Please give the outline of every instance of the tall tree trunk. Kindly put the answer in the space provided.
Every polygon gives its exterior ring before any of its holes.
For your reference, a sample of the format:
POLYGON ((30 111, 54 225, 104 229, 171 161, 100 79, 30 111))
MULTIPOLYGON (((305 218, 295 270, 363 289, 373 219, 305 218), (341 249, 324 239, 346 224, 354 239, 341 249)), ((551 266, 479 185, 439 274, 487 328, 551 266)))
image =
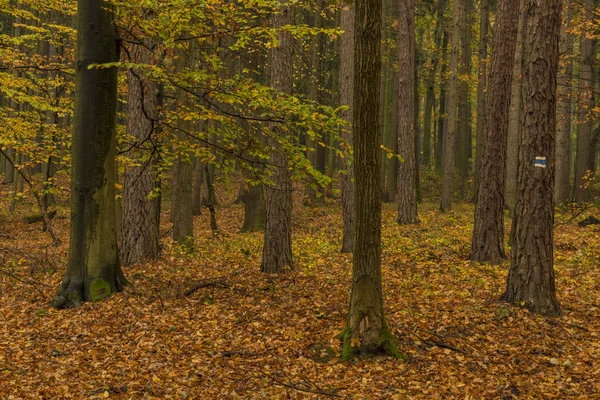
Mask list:
POLYGON ((554 220, 553 197, 556 118, 556 76, 558 68, 558 53, 561 19, 561 0, 526 1, 525 34, 523 61, 523 108, 522 139, 519 147, 518 188, 513 227, 513 245, 506 291, 503 296, 504 300, 513 304, 522 306, 536 313, 553 316, 559 315, 560 311, 555 289, 553 262, 553 228, 554 220))
MULTIPOLYGON (((352 107, 354 84, 354 2, 343 3, 341 14, 341 28, 344 32, 341 37, 340 42, 340 104, 346 106, 352 107)), ((341 176, 343 219, 343 229, 342 252, 352 252, 354 239, 354 171, 352 154, 346 146, 344 153, 345 155, 342 161, 343 172, 341 176)), ((348 126, 342 129, 341 135, 348 147, 353 145, 352 122, 352 109, 342 111, 342 117, 348 122, 348 126)))
POLYGON ((457 85, 458 65, 460 37, 460 22, 462 11, 463 13, 461 0, 454 0, 453 23, 451 35, 450 72, 448 95, 449 99, 448 104, 448 116, 447 120, 448 126, 445 138, 444 161, 441 206, 440 204, 441 211, 447 211, 451 209, 452 197, 452 187, 454 163, 455 143, 455 138, 457 127, 457 85))
MULTIPOLYGON (((266 213, 266 220, 262 263, 260 271, 268 273, 283 273, 293 269, 292 248, 292 186, 287 157, 281 145, 275 139, 271 139, 271 163, 276 167, 271 179, 274 184, 265 186, 266 213)), ((293 38, 289 32, 281 31, 279 35, 279 45, 272 49, 271 87, 284 93, 293 93, 293 38)), ((293 13, 291 7, 281 1, 280 12, 273 16, 273 28, 279 28, 293 23, 293 13)), ((276 135, 283 136, 288 134, 285 130, 274 124, 270 127, 276 135)))
POLYGON ((414 105, 415 87, 414 75, 415 65, 415 50, 414 5, 413 0, 400 0, 398 53, 399 67, 398 90, 398 154, 404 158, 404 162, 400 163, 398 170, 398 212, 397 223, 402 224, 413 224, 419 222, 417 210, 416 172, 414 123, 415 119, 414 105))
POLYGON ((517 184, 518 148, 521 139, 522 107, 522 70, 523 48, 525 29, 524 25, 525 7, 525 0, 521 0, 519 8, 519 21, 517 43, 515 54, 513 72, 513 86, 511 92, 511 101, 509 119, 506 165, 505 200, 505 206, 513 213, 516 202, 517 184))
POLYGON ((353 257, 352 287, 346 328, 342 334, 343 344, 342 358, 351 359, 357 351, 366 356, 383 352, 400 358, 395 341, 389 330, 384 316, 381 270, 381 205, 380 160, 381 129, 379 117, 379 84, 381 65, 381 0, 364 0, 356 3, 355 18, 355 67, 353 117, 356 167, 354 171, 356 185, 355 196, 355 247, 353 257))
POLYGON ((71 220, 69 253, 67 269, 61 285, 51 305, 58 308, 70 308, 80 306, 83 301, 98 301, 122 289, 126 282, 120 266, 117 248, 115 202, 115 165, 116 148, 115 133, 117 90, 117 68, 87 68, 91 63, 106 63, 119 61, 116 30, 113 24, 114 17, 110 5, 102 0, 78 0, 78 11, 75 115, 72 150, 71 195, 71 220))
MULTIPOLYGON (((127 168, 124 173, 122 236, 120 251, 121 261, 123 265, 138 263, 146 259, 152 259, 158 257, 159 247, 159 227, 156 218, 156 199, 148 199, 148 195, 154 190, 156 174, 154 170, 154 160, 146 158, 153 155, 143 154, 136 150, 132 150, 128 155, 130 159, 137 161, 136 166, 127 168)), ((127 121, 126 130, 131 139, 139 143, 144 142, 153 143, 148 139, 155 134, 156 120, 156 87, 148 78, 144 77, 139 69, 130 69, 128 74, 127 121)), ((134 63, 147 64, 152 64, 152 54, 144 45, 132 45, 129 52, 134 63)))
POLYGON ((564 56, 558 74, 558 82, 556 149, 555 184, 554 199, 556 204, 567 203, 570 199, 570 178, 571 116, 572 101, 571 100, 572 93, 573 55, 573 35, 566 31, 573 16, 573 10, 571 5, 568 1, 563 13, 562 29, 560 43, 560 54, 564 56))
POLYGON ((581 35, 580 48, 581 54, 580 73, 579 77, 580 81, 581 93, 579 94, 578 119, 578 126, 576 144, 574 193, 574 202, 581 203, 588 201, 589 196, 587 186, 588 162, 590 155, 590 141, 592 125, 591 112, 594 106, 593 101, 593 81, 594 45, 590 30, 593 19, 594 0, 585 0, 582 9, 584 16, 585 23, 581 35))
POLYGON ((194 162, 193 182, 192 184, 193 188, 192 203, 193 203, 192 208, 193 216, 197 216, 201 215, 202 211, 202 189, 204 181, 204 165, 199 158, 196 158, 194 162))
POLYGON ((480 5, 480 34, 478 50, 478 75, 477 98, 476 144, 476 149, 474 167, 474 185, 473 198, 476 202, 479 188, 479 180, 481 164, 481 160, 484 146, 486 133, 484 128, 486 117, 486 99, 487 77, 487 58, 488 36, 489 12, 489 7, 488 0, 481 0, 480 5))
POLYGON ((464 199, 466 191, 466 184, 469 173, 469 163, 471 156, 472 139, 471 128, 471 104, 469 98, 469 85, 468 78, 471 73, 472 56, 470 41, 471 43, 472 13, 472 0, 461 0, 463 3, 463 11, 461 17, 461 53, 460 72, 461 78, 459 82, 458 97, 458 117, 456 143, 456 152, 455 163, 460 179, 460 193, 461 199, 464 199))
POLYGON ((449 36, 445 28, 443 32, 442 46, 440 54, 441 67, 440 72, 440 87, 439 108, 436 139, 435 144, 435 167, 436 171, 442 171, 443 165, 445 144, 445 139, 447 131, 447 103, 446 88, 448 83, 446 78, 447 64, 445 59, 447 52, 449 36))
POLYGON ((496 261, 506 258, 504 247, 504 186, 507 139, 512 83, 513 61, 515 52, 518 27, 519 0, 499 0, 497 8, 496 25, 489 75, 485 130, 486 136, 482 159, 479 190, 476 204, 471 253, 471 260, 482 262, 489 261, 496 261))

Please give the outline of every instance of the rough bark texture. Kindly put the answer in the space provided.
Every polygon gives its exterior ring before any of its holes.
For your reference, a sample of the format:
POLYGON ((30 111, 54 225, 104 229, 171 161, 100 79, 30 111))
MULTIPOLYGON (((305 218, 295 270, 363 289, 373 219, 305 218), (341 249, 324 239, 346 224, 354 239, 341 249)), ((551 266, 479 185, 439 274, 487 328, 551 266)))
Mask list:
POLYGON ((573 35, 566 31, 573 16, 573 8, 569 5, 563 12, 563 19, 560 46, 560 54, 564 56, 559 70, 558 77, 556 150, 555 181, 554 199, 556 204, 562 204, 570 201, 570 149, 571 141, 570 137, 571 131, 572 82, 573 66, 573 35))
POLYGON ((556 76, 558 68, 558 53, 561 19, 561 0, 527 0, 526 4, 524 53, 523 54, 523 112, 522 139, 519 147, 518 188, 513 227, 513 246, 506 290, 502 299, 513 304, 523 306, 536 313, 552 316, 559 315, 560 311, 555 292, 553 261, 553 227, 554 217, 553 200, 555 135, 556 125, 556 76), (535 163, 536 157, 545 157, 546 165, 539 159, 535 163))
POLYGON ((505 167, 513 66, 518 28, 518 8, 519 0, 499 0, 496 21, 496 28, 489 75, 485 130, 486 137, 481 164, 479 191, 476 204, 474 226, 471 251, 471 260, 480 262, 491 261, 496 261, 506 258, 504 247, 504 191, 505 167))
POLYGON ((480 34, 478 52, 478 75, 477 98, 476 142, 476 149, 474 165, 474 185, 473 197, 475 201, 477 200, 481 162, 484 146, 485 138, 486 102, 487 74, 487 58, 488 36, 489 12, 489 7, 488 0, 481 0, 480 7, 480 34))
POLYGON ((461 39, 461 61, 459 65, 460 78, 458 84, 458 114, 455 155, 455 164, 460 180, 460 196, 461 200, 465 198, 466 190, 466 183, 469 176, 469 165, 472 154, 472 134, 471 113, 472 115, 471 103, 469 99, 469 84, 465 77, 471 76, 472 58, 471 44, 472 18, 472 12, 473 4, 472 0, 460 0, 463 4, 460 23, 461 39))
POLYGON ((379 84, 381 65, 380 53, 381 23, 381 0, 364 0, 356 3, 355 16, 355 67, 353 117, 356 168, 354 170, 355 184, 355 247, 353 255, 352 286, 347 324, 342 334, 343 347, 342 358, 351 359, 356 352, 365 355, 387 353, 396 357, 400 357, 393 337, 390 333, 384 316, 381 275, 381 207, 380 158, 381 130, 379 118, 379 84))
POLYGON ((69 257, 65 276, 56 296, 51 303, 53 307, 68 308, 80 306, 83 301, 98 301, 123 288, 126 282, 119 263, 117 247, 115 203, 115 157, 116 153, 115 132, 117 89, 117 68, 88 69, 89 64, 114 62, 118 60, 117 37, 109 4, 103 1, 78 0, 77 54, 75 113, 72 150, 71 195, 71 219, 69 257))
MULTIPOLYGON (((281 145, 271 138, 271 163, 276 166, 271 178, 273 185, 265 185, 266 217, 262 265, 260 271, 268 273, 283 273, 293 269, 292 248, 292 227, 291 223, 292 215, 292 187, 287 157, 281 145)), ((271 86, 278 91, 285 93, 292 93, 293 87, 293 38, 289 32, 281 31, 279 35, 279 45, 272 50, 271 86)), ((279 12, 273 16, 273 28, 293 24, 292 8, 282 3, 279 12)), ((287 135, 286 131, 273 124, 270 128, 278 135, 287 135)))
MULTIPOLYGON (((344 3, 341 12, 341 27, 344 31, 340 41, 340 104, 351 107, 353 100, 354 74, 354 3, 344 3)), ((354 239, 354 190, 353 165, 354 163, 351 151, 346 151, 342 166, 344 172, 341 176, 343 216, 343 227, 342 252, 352 252, 354 239)), ((346 129, 342 129, 342 136, 348 145, 352 146, 353 142, 352 127, 352 108, 343 111, 342 116, 351 125, 346 129)))
POLYGON ((265 212, 264 189, 262 184, 258 183, 259 184, 249 184, 243 189, 243 193, 241 199, 244 205, 244 222, 239 232, 259 232, 264 230, 265 226, 265 212))
MULTIPOLYGON (((186 247, 192 248, 194 244, 193 227, 193 174, 195 167, 193 163, 194 159, 191 155, 183 150, 177 156, 174 163, 173 178, 173 195, 171 203, 171 208, 173 227, 173 232, 172 237, 175 242, 186 247)), ((193 64, 193 50, 187 51, 183 49, 178 49, 178 63, 177 67, 180 72, 184 72, 185 68, 193 64)), ((179 136, 179 140, 185 140, 185 135, 183 132, 192 132, 192 122, 181 119, 177 121, 177 126, 180 131, 179 136)), ((177 89, 177 100, 180 105, 186 108, 190 106, 190 100, 183 88, 177 89)))
POLYGON ((516 49, 515 54, 513 72, 513 85, 511 93, 511 99, 508 134, 506 168, 505 197, 505 206, 513 213, 516 201, 517 179, 518 151, 518 146, 521 137, 522 105, 522 64, 523 52, 525 0, 520 1, 519 23, 516 49))
MULTIPOLYGON (((123 265, 127 265, 141 262, 146 259, 152 259, 157 257, 159 252, 159 228, 156 216, 156 209, 157 203, 155 199, 148 199, 148 195, 153 191, 156 176, 152 159, 148 159, 149 154, 144 154, 134 149, 127 154, 130 159, 135 160, 137 165, 126 169, 124 174, 123 197, 122 238, 120 249, 120 258, 123 265)), ((155 133, 156 103, 156 88, 149 79, 146 79, 138 69, 128 71, 127 123, 126 128, 131 140, 140 143, 146 141, 155 133)), ((131 45, 129 51, 133 63, 152 63, 152 53, 145 47, 141 45, 131 45)))
POLYGON ((415 85, 413 72, 415 68, 414 49, 415 44, 414 29, 414 5, 413 0, 400 0, 398 54, 399 66, 398 89, 398 153, 404 160, 398 167, 398 210, 397 223, 402 224, 411 224, 419 222, 417 209, 416 171, 414 121, 414 107, 415 85))
POLYGON ((460 36, 460 21, 462 10, 462 5, 460 0, 454 0, 453 23, 451 35, 450 74, 448 89, 448 104, 447 131, 445 135, 445 140, 442 195, 440 208, 443 212, 451 209, 453 172, 454 166, 455 140, 457 125, 457 87, 458 63, 460 36))
POLYGON ((590 157, 590 141, 592 126, 592 122, 591 111, 594 107, 593 100, 593 64, 594 62, 593 39, 587 35, 592 35, 588 25, 593 23, 594 0, 585 0, 582 10, 586 24, 582 31, 580 43, 581 60, 579 77, 581 90, 579 96, 579 101, 578 112, 575 167, 574 196, 575 202, 580 203, 588 201, 589 196, 587 187, 588 161, 590 157))

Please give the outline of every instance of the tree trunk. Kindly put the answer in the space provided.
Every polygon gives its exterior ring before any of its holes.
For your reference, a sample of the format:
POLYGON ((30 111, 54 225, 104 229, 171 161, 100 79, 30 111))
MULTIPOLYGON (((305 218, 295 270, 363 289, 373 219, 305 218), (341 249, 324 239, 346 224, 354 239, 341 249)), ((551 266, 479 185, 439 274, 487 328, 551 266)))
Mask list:
POLYGON ((414 103, 415 89, 414 72, 415 67, 414 6, 413 0, 400 0, 398 54, 399 66, 398 89, 398 152, 405 160, 398 166, 398 210, 397 223, 402 224, 413 224, 419 222, 417 208, 416 171, 414 121, 414 103))
POLYGON ((450 72, 448 95, 449 96, 448 107, 448 116, 447 120, 448 126, 445 139, 443 179, 442 195, 440 207, 442 211, 447 211, 451 209, 452 197, 452 188, 454 161, 455 145, 455 138, 457 126, 457 84, 459 47, 460 39, 460 22, 462 11, 462 5, 460 0, 454 0, 453 25, 451 35, 450 72))
POLYGON ((193 182, 193 204, 192 208, 193 216, 197 216, 201 215, 202 211, 202 189, 204 178, 204 165, 199 158, 196 158, 194 163, 193 182))
POLYGON ((120 291, 126 283, 119 262, 117 247, 115 205, 115 158, 116 154, 115 131, 117 91, 117 67, 87 69, 91 63, 105 63, 118 61, 116 28, 113 24, 114 17, 109 4, 100 0, 78 0, 77 55, 75 113, 72 150, 71 195, 71 222, 68 264, 65 276, 56 296, 51 303, 56 308, 70 308, 80 306, 83 301, 97 301, 105 298, 114 292, 120 291))
POLYGON ((553 235, 554 213, 553 204, 554 166, 556 119, 556 76, 558 68, 561 0, 540 0, 538 1, 527 1, 526 6, 523 64, 523 109, 522 139, 519 147, 518 188, 513 227, 514 233, 510 267, 507 282, 507 289, 503 296, 503 300, 526 308, 533 312, 545 315, 556 316, 560 314, 559 305, 555 292, 553 261, 553 235))
MULTIPOLYGON (((352 252, 354 239, 354 193, 353 166, 354 162, 349 147, 353 145, 352 122, 352 109, 342 111, 342 116, 348 123, 347 127, 342 128, 341 135, 347 145, 344 149, 344 158, 342 161, 343 172, 341 176, 343 219, 343 227, 342 252, 352 252)), ((350 2, 348 3, 344 2, 341 11, 341 27, 344 31, 340 40, 340 104, 351 107, 353 100, 354 76, 354 3, 350 2)))
POLYGON ((447 81, 446 77, 447 65, 445 61, 448 46, 449 36, 445 28, 443 32, 442 46, 440 54, 441 65, 440 74, 440 87, 439 108, 436 139, 435 144, 435 167, 436 171, 442 171, 442 168, 444 156, 444 148, 445 138, 447 131, 447 98, 446 93, 447 81))
POLYGON ((476 203, 471 252, 471 260, 480 262, 493 261, 498 261, 506 258, 504 247, 504 187, 506 152, 512 81, 513 63, 515 52, 518 27, 519 0, 499 0, 497 9, 495 36, 490 66, 485 131, 486 136, 482 159, 480 178, 480 188, 476 203))
MULTIPOLYGON (((122 236, 120 251, 121 263, 125 265, 139 263, 146 259, 153 259, 157 257, 159 252, 159 226, 156 217, 156 199, 148 199, 148 195, 153 192, 156 175, 151 154, 142 154, 134 148, 128 155, 130 159, 136 161, 136 166, 126 168, 124 175, 123 196, 123 203, 122 236)), ((155 134, 156 119, 156 88, 148 78, 144 77, 139 69, 130 69, 128 74, 127 121, 126 129, 130 139, 140 143, 149 141, 149 137, 155 134)), ((134 63, 147 64, 152 64, 152 53, 143 45, 132 45, 129 52, 134 63)))
POLYGON ((588 180, 588 162, 590 155, 590 141, 592 125, 593 93, 593 79, 594 45, 589 26, 593 23, 594 0, 585 0, 582 9, 584 16, 585 23, 581 35, 580 48, 581 53, 580 74, 579 73, 581 91, 579 95, 578 118, 578 126, 576 144, 575 173, 574 190, 574 199, 576 203, 580 203, 587 202, 589 197, 587 186, 588 180))
POLYGON ((524 25, 525 7, 525 0, 521 0, 519 8, 519 21, 517 43, 515 54, 513 72, 513 86, 511 92, 511 103, 510 107, 506 163, 505 206, 513 213, 516 201, 517 183, 518 148, 521 138, 522 106, 522 70, 523 48, 524 35, 525 29, 524 25))
POLYGON ((356 3, 355 18, 355 67, 353 117, 356 167, 354 171, 356 185, 355 189, 355 246, 353 258, 352 286, 347 324, 342 334, 343 349, 342 359, 352 359, 356 352, 367 355, 386 353, 396 357, 401 357, 394 339, 389 330, 384 315, 381 270, 381 205, 380 158, 381 130, 379 116, 379 84, 381 65, 381 0, 364 0, 356 3))
POLYGON ((476 202, 479 188, 479 180, 481 164, 481 160, 486 136, 484 127, 486 118, 486 99, 487 77, 487 57, 488 37, 489 9, 488 0, 481 0, 480 7, 480 35, 478 51, 478 67, 477 106, 476 137, 476 150, 474 166, 474 185, 473 198, 476 202))
MULTIPOLYGON (((275 139, 271 138, 271 163, 276 166, 271 178, 273 183, 265 186, 266 214, 266 220, 262 263, 260 271, 268 273, 283 273, 293 269, 292 248, 292 186, 287 157, 281 145, 275 139)), ((272 49, 272 55, 271 86, 279 92, 291 94, 293 90, 293 38, 289 32, 281 31, 279 35, 279 45, 272 49)), ((280 13, 273 15, 273 27, 277 28, 293 24, 293 13, 291 7, 281 1, 280 6, 280 13)), ((288 134, 284 129, 272 123, 271 128, 276 136, 283 136, 288 134)))
POLYGON ((242 201, 244 205, 244 222, 239 232, 259 232, 264 230, 265 226, 265 212, 264 189, 262 184, 258 183, 250 183, 243 190, 242 201))
POLYGON ((460 180, 460 195, 461 199, 465 199, 466 189, 466 183, 469 176, 469 161, 471 157, 472 138, 471 129, 471 104, 469 98, 469 85, 468 78, 471 74, 472 55, 470 41, 471 43, 472 13, 472 0, 461 0, 463 4, 460 27, 461 33, 461 53, 460 72, 461 78, 458 84, 458 114, 456 144, 456 152, 455 163, 460 180))
POLYGON ((567 203, 570 199, 570 165, 571 161, 570 153, 571 141, 570 137, 571 133, 571 107, 573 63, 573 35, 568 32, 569 24, 573 16, 573 10, 570 3, 563 12, 563 16, 562 29, 560 43, 560 53, 563 57, 558 74, 558 83, 556 149, 555 184, 554 199, 556 204, 560 204, 567 203))

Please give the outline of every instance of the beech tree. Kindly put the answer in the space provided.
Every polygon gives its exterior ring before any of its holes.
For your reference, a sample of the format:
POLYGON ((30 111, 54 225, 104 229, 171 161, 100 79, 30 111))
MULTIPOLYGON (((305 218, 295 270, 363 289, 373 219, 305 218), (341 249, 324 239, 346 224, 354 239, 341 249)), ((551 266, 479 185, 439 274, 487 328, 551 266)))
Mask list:
POLYGON ((527 308, 533 312, 545 315, 555 316, 561 314, 555 291, 553 255, 554 203, 553 199, 556 116, 556 79, 558 68, 558 53, 561 19, 561 0, 526 0, 524 36, 522 98, 523 104, 522 137, 519 148, 519 161, 517 185, 517 199, 513 222, 513 244, 506 291, 502 297, 507 302, 527 308))
POLYGON ((475 217, 471 250, 471 260, 478 261, 495 261, 506 258, 504 247, 504 185, 509 114, 511 95, 513 60, 515 51, 518 27, 519 0, 500 0, 498 4, 494 45, 492 53, 486 103, 485 138, 481 163, 479 188, 475 211, 475 217))
POLYGON ((62 283, 51 303, 56 308, 70 308, 79 306, 85 301, 98 301, 122 289, 126 283, 119 262, 117 247, 115 201, 116 150, 115 135, 117 88, 117 68, 90 68, 91 64, 117 62, 119 58, 116 31, 110 4, 101 0, 78 0, 76 91, 72 149, 70 245, 67 269, 62 283))
POLYGON ((355 193, 354 197, 355 211, 355 237, 353 257, 352 285, 349 310, 346 326, 341 335, 343 344, 342 359, 352 359, 356 353, 367 355, 386 353, 395 357, 402 357, 387 324, 384 314, 381 269, 381 189, 380 174, 381 162, 380 158, 381 130, 379 115, 380 100, 381 44, 381 18, 382 4, 381 0, 366 0, 355 3, 355 65, 353 107, 354 150, 355 162, 354 174, 355 182, 355 193))

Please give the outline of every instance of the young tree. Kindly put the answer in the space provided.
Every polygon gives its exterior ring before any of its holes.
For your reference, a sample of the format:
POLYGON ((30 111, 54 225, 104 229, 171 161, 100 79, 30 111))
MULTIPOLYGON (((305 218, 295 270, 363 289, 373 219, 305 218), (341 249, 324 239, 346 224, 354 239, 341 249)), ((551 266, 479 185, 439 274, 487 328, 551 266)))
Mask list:
POLYGON ((518 27, 519 0, 499 0, 496 21, 495 37, 491 60, 486 111, 485 134, 486 135, 481 166, 479 188, 475 211, 475 217, 471 251, 471 260, 480 262, 489 261, 496 261, 506 258, 504 247, 504 188, 506 153, 508 128, 511 94, 513 62, 515 51, 518 27))
POLYGON ((580 203, 587 202, 589 196, 585 178, 588 172, 590 154, 591 134, 592 127, 591 112, 594 106, 593 101, 593 89, 594 40, 591 36, 590 29, 594 19, 593 12, 595 0, 585 0, 583 3, 582 12, 584 16, 584 27, 582 31, 580 43, 581 54, 581 58, 579 78, 582 90, 579 96, 579 106, 578 111, 575 167, 574 198, 575 202, 580 203))
MULTIPOLYGON (((340 104, 350 107, 353 101, 354 81, 354 1, 342 3, 341 18, 341 27, 344 31, 340 41, 340 104)), ((343 235, 342 252, 352 252, 354 239, 354 198, 353 163, 351 151, 346 151, 343 163, 343 173, 341 177, 343 217, 343 235)), ((353 143, 352 126, 352 109, 342 111, 342 117, 351 125, 343 128, 341 136, 350 147, 353 143)))
POLYGON ((449 83, 448 87, 447 128, 444 139, 443 182, 441 203, 440 207, 441 211, 447 211, 451 209, 453 172, 454 166, 455 140, 457 125, 457 91, 459 46, 460 40, 460 24, 462 9, 462 4, 461 0, 455 0, 453 11, 453 22, 451 34, 450 73, 449 83))
POLYGON ((122 289, 126 282, 119 263, 117 248, 115 203, 116 148, 115 135, 117 88, 117 68, 89 68, 90 64, 116 62, 119 58, 116 33, 111 6, 103 0, 78 0, 78 11, 75 116, 73 132, 71 186, 71 214, 70 243, 67 269, 62 283, 51 305, 58 308, 70 308, 80 306, 83 301, 98 301, 122 289))
POLYGON ((381 63, 381 16, 382 4, 381 0, 364 0, 356 3, 355 14, 355 65, 353 107, 353 117, 355 156, 354 176, 355 180, 355 238, 353 260, 352 287, 348 317, 345 329, 342 333, 343 349, 342 358, 351 360, 356 352, 367 355, 384 352, 396 357, 401 356, 387 325, 384 314, 381 275, 381 206, 380 157, 381 129, 379 117, 380 97, 379 99, 381 63))
POLYGON ((561 0, 527 0, 526 5, 523 63, 523 110, 522 137, 519 149, 519 162, 517 188, 517 201, 515 209, 513 225, 513 244, 506 291, 502 296, 503 300, 516 305, 521 305, 536 313, 553 316, 560 315, 559 304, 556 297, 553 264, 553 242, 554 206, 553 197, 556 118, 556 76, 558 68, 558 50, 561 20, 561 0))
MULTIPOLYGON (((291 224, 292 214, 292 187, 288 160, 280 143, 271 139, 272 152, 270 162, 275 166, 275 170, 271 177, 272 184, 265 185, 266 215, 263 255, 261 271, 268 273, 283 273, 293 268, 292 249, 292 228, 291 224)), ((291 94, 293 89, 293 39, 290 31, 280 30, 279 35, 279 44, 272 49, 271 84, 273 88, 283 93, 291 94)), ((273 25, 275 29, 291 25, 293 21, 293 15, 292 8, 286 3, 282 2, 279 10, 273 17, 273 25)), ((277 125, 272 124, 273 131, 280 135, 287 135, 286 131, 277 125)))
POLYGON ((414 5, 413 0, 400 0, 398 53, 399 65, 398 92, 398 153, 404 160, 398 167, 398 212, 397 223, 402 224, 413 224, 419 222, 417 210, 416 167, 415 154, 415 131, 414 127, 415 115, 414 109, 415 87, 414 73, 415 65, 415 52, 414 5))

